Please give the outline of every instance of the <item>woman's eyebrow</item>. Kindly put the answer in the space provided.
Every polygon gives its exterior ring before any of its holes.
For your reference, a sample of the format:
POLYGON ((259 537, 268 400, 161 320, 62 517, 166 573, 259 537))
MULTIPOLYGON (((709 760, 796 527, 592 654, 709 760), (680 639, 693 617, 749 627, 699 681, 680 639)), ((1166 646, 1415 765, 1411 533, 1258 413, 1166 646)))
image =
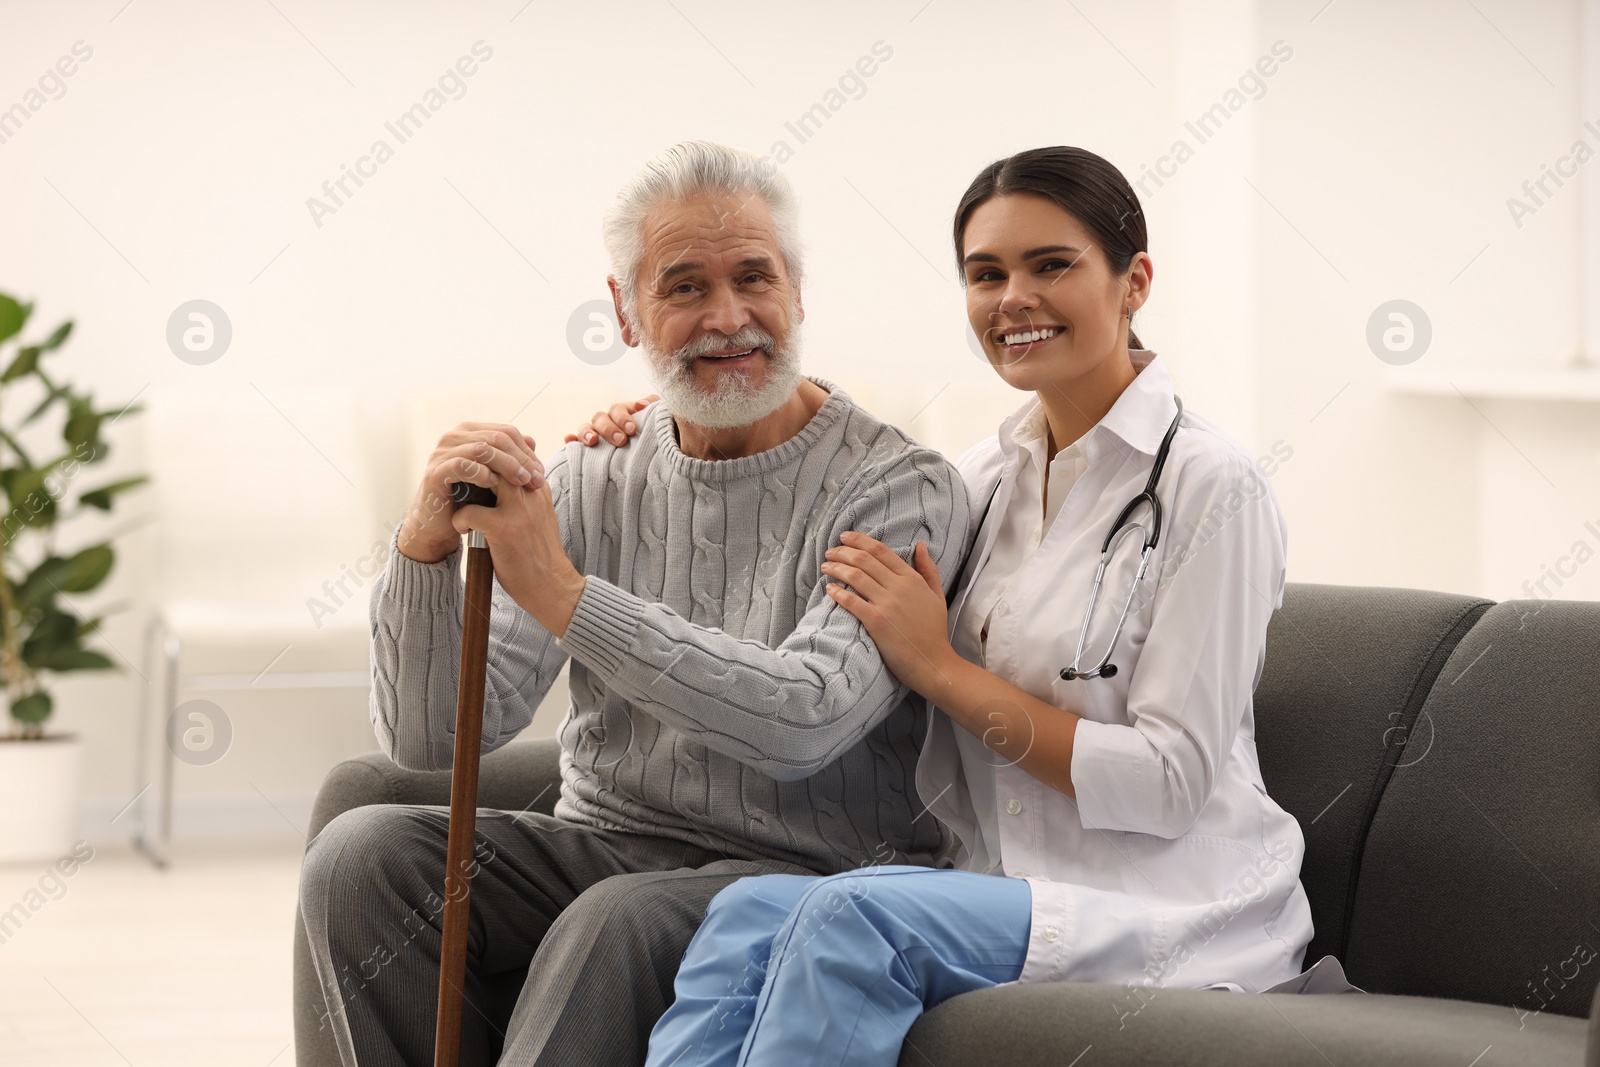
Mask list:
MULTIPOLYGON (((1044 255, 1064 253, 1076 256, 1081 254, 1083 250, 1071 246, 1059 245, 1052 245, 1031 249, 1025 252, 1021 258, 1027 261, 1044 255)), ((1000 262, 1000 257, 987 253, 972 253, 963 258, 963 264, 978 262, 987 262, 996 263, 1000 262)))

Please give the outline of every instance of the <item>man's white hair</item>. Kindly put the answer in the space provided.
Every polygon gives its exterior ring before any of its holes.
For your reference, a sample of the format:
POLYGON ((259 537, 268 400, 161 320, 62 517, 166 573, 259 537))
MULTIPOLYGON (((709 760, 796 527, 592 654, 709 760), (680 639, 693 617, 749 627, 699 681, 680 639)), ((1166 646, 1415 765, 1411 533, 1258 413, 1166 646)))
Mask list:
POLYGON ((650 211, 661 203, 686 200, 704 194, 759 197, 765 202, 773 221, 779 250, 792 284, 798 288, 802 280, 801 251, 798 228, 798 205, 790 184, 774 165, 744 151, 708 141, 690 141, 676 144, 648 162, 620 192, 603 220, 603 234, 625 315, 635 318, 638 274, 644 255, 643 224, 650 211))

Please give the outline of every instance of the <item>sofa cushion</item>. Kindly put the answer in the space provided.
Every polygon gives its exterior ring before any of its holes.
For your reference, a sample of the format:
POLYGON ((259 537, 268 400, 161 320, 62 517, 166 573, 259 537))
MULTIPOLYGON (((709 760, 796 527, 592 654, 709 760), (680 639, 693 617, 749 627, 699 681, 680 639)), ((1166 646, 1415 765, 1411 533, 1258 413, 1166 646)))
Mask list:
POLYGON ((1311 905, 1315 935, 1305 955, 1307 962, 1331 954, 1343 960, 1351 893, 1362 861, 1362 840, 1394 766, 1405 761, 1406 741, 1428 691, 1455 645, 1491 603, 1478 598, 1414 590, 1288 583, 1283 604, 1270 621, 1264 670, 1254 698, 1257 750, 1267 792, 1299 821, 1307 842, 1301 877, 1311 905))
POLYGON ((1515 1007, 1517 1013, 1545 1012, 1587 1017, 1600 974, 1600 602, 1514 601, 1494 606, 1454 650, 1411 733, 1413 750, 1396 769, 1372 822, 1356 892, 1345 965, 1352 982, 1372 991, 1443 996, 1515 1007))
POLYGON ((903 1067, 955 1064, 1002 1064, 1013 1067, 1328 1067, 1329 1063, 1383 1067, 1510 1067, 1583 1067, 1586 1025, 1582 1020, 1547 1013, 1520 1021, 1507 1009, 1452 1000, 1377 995, 1255 994, 1175 989, 1137 989, 1098 982, 1000 986, 955 997, 924 1015, 910 1031, 898 1062, 903 1067))

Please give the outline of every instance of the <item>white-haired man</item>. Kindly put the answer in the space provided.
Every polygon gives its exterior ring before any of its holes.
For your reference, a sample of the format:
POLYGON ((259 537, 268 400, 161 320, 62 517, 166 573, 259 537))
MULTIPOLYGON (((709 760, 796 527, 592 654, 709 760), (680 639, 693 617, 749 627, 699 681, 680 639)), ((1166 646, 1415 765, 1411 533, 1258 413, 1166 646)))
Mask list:
MULTIPOLYGON (((462 1061, 572 1066, 644 1063, 650 1029, 670 1001, 676 968, 713 895, 738 876, 768 872, 834 872, 877 862, 940 864, 948 834, 917 803, 913 773, 926 726, 925 707, 890 675, 861 625, 826 594, 820 567, 844 530, 862 530, 908 556, 922 539, 950 585, 967 541, 968 505, 960 477, 944 459, 866 413, 829 382, 799 372, 800 266, 793 195, 785 180, 749 154, 698 141, 668 149, 623 189, 605 224, 613 294, 626 342, 642 347, 662 400, 639 413, 639 439, 626 448, 568 446, 544 469, 531 441, 514 427, 465 422, 440 438, 371 600, 375 729, 392 759, 411 769, 450 766, 460 633, 459 534, 479 529, 492 549, 496 572, 483 747, 498 748, 526 725, 562 664, 570 657, 572 705, 560 731, 563 785, 554 815, 480 812, 462 1061), (528 970, 510 1018, 473 999, 481 974, 528 970), (494 488, 497 508, 437 508, 454 480, 494 488)), ((429 1062, 438 969, 438 892, 448 828, 442 808, 382 806, 356 809, 335 819, 309 847, 300 889, 304 921, 342 1058, 366 1066, 429 1062)))

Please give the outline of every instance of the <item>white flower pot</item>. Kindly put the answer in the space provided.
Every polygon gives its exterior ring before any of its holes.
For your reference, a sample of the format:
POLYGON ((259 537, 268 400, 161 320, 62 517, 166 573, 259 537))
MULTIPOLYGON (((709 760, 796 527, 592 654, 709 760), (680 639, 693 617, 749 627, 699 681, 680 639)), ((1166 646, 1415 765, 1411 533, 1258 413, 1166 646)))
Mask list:
POLYGON ((82 742, 75 735, 61 735, 38 740, 0 739, 0 863, 46 861, 68 854, 77 835, 82 742))

